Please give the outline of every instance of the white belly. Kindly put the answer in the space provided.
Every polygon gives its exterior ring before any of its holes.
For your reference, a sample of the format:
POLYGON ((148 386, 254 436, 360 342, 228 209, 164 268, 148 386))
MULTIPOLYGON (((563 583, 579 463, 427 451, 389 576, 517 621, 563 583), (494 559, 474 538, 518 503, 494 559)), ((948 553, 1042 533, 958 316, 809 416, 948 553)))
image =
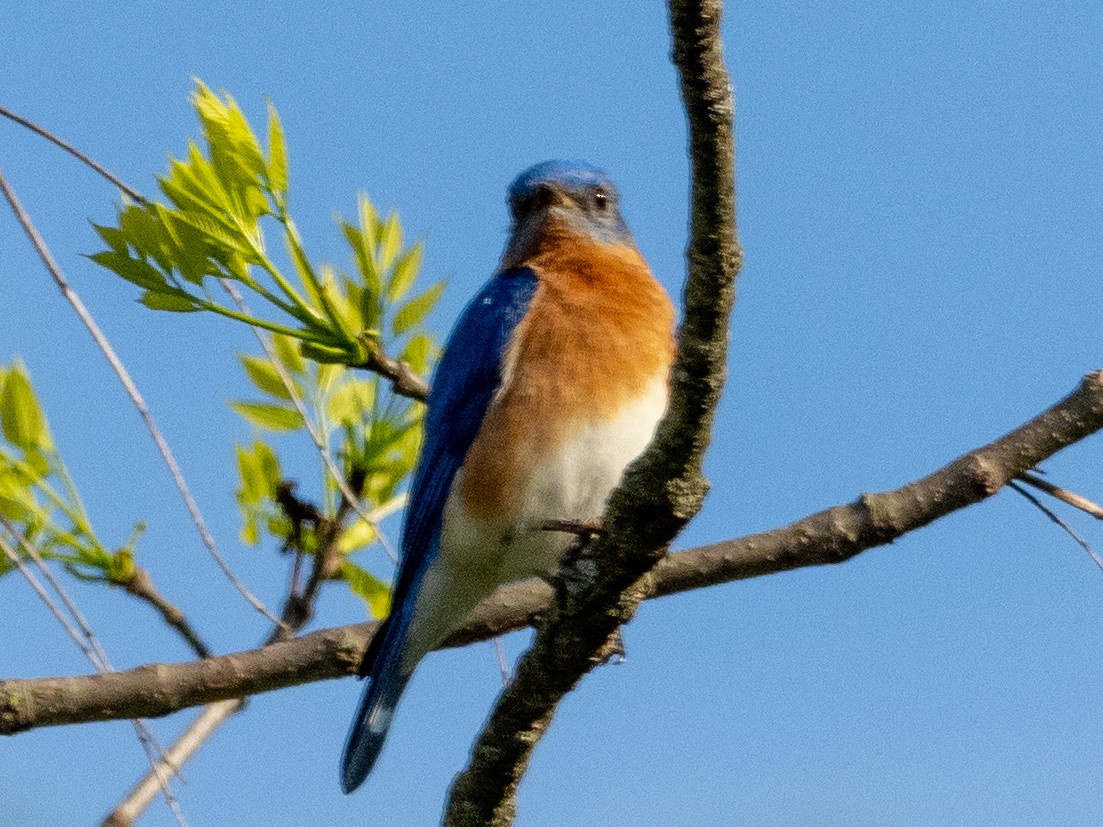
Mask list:
POLYGON ((555 574, 559 559, 573 538, 565 533, 544 531, 541 526, 549 520, 592 521, 602 516, 609 494, 617 486, 627 465, 647 447, 667 403, 666 381, 657 381, 647 394, 630 403, 616 419, 580 425, 567 442, 531 470, 521 498, 519 511, 504 520, 478 518, 468 512, 457 493, 462 476, 457 476, 445 507, 440 554, 426 575, 419 592, 407 647, 407 663, 413 664, 461 625, 472 608, 500 585, 525 578, 555 574))

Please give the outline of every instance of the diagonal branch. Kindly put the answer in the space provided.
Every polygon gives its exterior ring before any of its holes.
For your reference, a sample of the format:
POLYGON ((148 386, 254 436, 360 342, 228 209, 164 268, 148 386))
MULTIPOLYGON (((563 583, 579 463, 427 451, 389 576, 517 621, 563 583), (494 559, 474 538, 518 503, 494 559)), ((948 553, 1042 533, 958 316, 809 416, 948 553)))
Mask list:
MULTIPOLYGON (((54 576, 37 549, 4 518, 0 518, 10 534, 16 535, 20 545, 52 587, 68 611, 73 623, 68 619, 34 574, 0 533, 0 552, 21 572, 28 583, 91 663, 101 673, 114 671, 105 652, 83 614, 61 584, 54 576)), ((150 765, 152 782, 151 799, 159 790, 180 826, 187 827, 186 820, 171 790, 167 774, 158 770, 158 763, 163 752, 145 721, 133 718, 132 724, 150 765)))
POLYGON ((1103 507, 1096 503, 1076 493, 1055 485, 1036 474, 1030 473, 1025 473, 1019 476, 1019 481, 1032 486, 1049 494, 1055 498, 1083 511, 1097 519, 1103 520, 1103 507))
POLYGON ((602 535, 573 562, 562 566, 555 597, 531 647, 519 664, 514 681, 504 690, 472 751, 469 765, 454 781, 445 817, 445 825, 510 825, 515 820, 516 791, 537 742, 546 731, 562 698, 592 669, 618 651, 618 627, 632 618, 647 589, 640 581, 662 557, 670 543, 700 508, 708 487, 700 468, 710 438, 713 416, 725 378, 728 326, 742 254, 737 241, 732 90, 722 53, 720 0, 673 0, 670 4, 674 60, 688 117, 692 177, 691 232, 679 351, 672 373, 670 405, 651 446, 629 470, 622 485, 610 498, 602 535))
POLYGON ((126 368, 96 321, 66 279, 47 246, 28 216, 17 197, 0 170, 0 189, 50 275, 61 292, 90 334, 137 410, 165 463, 204 546, 230 583, 252 607, 273 622, 279 622, 257 597, 253 595, 237 577, 219 551, 171 449, 153 418, 145 401, 126 368))
MULTIPOLYGON (((853 503, 835 506, 778 529, 673 553, 661 560, 644 582, 647 599, 810 566, 844 562, 869 549, 887 544, 942 517, 987 499, 1016 477, 1060 451, 1103 429, 1103 370, 1086 375, 1077 389, 1052 407, 1001 438, 964 455, 931 474, 892 491, 863 495, 853 503)), ((0 680, 0 734, 10 735, 38 727, 128 718, 132 716, 157 717, 202 704, 355 674, 378 623, 337 627, 256 649, 190 663, 144 666, 113 674, 24 680, 0 680)), ((444 644, 459 647, 534 624, 549 604, 550 588, 538 580, 504 587, 478 606, 464 627, 444 644)))
POLYGON ((372 346, 369 342, 369 354, 363 363, 349 366, 374 372, 388 379, 395 394, 425 403, 429 393, 429 384, 415 372, 407 362, 387 356, 379 346, 372 346))
MULTIPOLYGON (((247 701, 239 696, 225 696, 208 705, 165 752, 161 760, 153 766, 153 770, 140 779, 101 823, 101 827, 127 827, 134 824, 156 796, 159 787, 158 778, 162 773, 177 772, 231 717, 244 709, 247 701)), ((312 618, 315 604, 323 584, 330 576, 339 553, 336 546, 341 527, 351 511, 353 502, 345 499, 334 517, 324 521, 322 546, 311 557, 312 565, 306 583, 300 591, 294 583, 284 601, 279 620, 265 641, 265 647, 292 639, 312 618)), ((205 663, 223 659, 211 658, 205 663)))
POLYGON ((1103 557, 1067 523, 1015 480, 1007 484, 1043 513, 1047 518, 1058 526, 1076 542, 1091 558, 1098 568, 1103 571, 1103 557))
POLYGON ((139 193, 93 159, 62 138, 31 120, 21 116, 8 108, 0 106, 0 115, 9 119, 48 140, 72 155, 110 182, 129 198, 141 204, 148 204, 147 200, 139 193))

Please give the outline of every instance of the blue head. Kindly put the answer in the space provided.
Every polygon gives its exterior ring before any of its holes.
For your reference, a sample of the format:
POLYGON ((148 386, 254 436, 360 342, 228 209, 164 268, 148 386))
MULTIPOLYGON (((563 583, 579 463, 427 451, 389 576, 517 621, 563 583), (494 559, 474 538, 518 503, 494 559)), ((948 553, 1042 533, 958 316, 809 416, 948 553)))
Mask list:
POLYGON ((549 222, 561 222, 574 231, 588 236, 601 243, 636 245, 619 211, 619 196, 616 188, 605 172, 587 163, 552 160, 536 164, 520 174, 509 188, 508 199, 513 221, 507 256, 518 255, 537 239, 549 222))

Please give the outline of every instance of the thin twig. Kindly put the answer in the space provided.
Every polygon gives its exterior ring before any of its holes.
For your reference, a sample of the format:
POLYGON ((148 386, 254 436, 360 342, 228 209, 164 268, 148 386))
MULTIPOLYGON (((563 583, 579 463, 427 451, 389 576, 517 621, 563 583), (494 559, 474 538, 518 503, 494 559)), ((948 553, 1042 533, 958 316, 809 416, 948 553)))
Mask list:
MULTIPOLYGON (((106 654, 83 615, 54 576, 35 547, 4 518, 0 517, 5 528, 18 538, 20 545, 31 558, 65 605, 77 626, 73 625, 54 601, 46 589, 2 535, 0 535, 0 548, 11 563, 15 565, 28 583, 96 670, 101 673, 113 671, 106 654)), ((180 826, 187 827, 187 822, 170 787, 168 779, 160 767, 163 751, 144 721, 134 717, 131 722, 151 769, 151 775, 155 784, 153 796, 160 792, 180 826)))
POLYGON ((504 646, 500 637, 497 637, 492 640, 501 677, 502 685, 504 687, 508 685, 510 678, 510 669, 505 655, 504 646))
POLYGON ((169 601, 156 587, 149 572, 144 568, 135 564, 133 573, 123 586, 126 592, 152 606, 161 616, 167 624, 179 634, 200 659, 211 657, 213 653, 179 607, 169 601))
POLYGON ((389 379, 396 394, 421 402, 427 401, 430 389, 428 383, 421 377, 415 373, 408 363, 388 356, 378 346, 369 348, 369 354, 366 360, 355 367, 372 371, 389 379))
MULTIPOLYGON (((103 821, 100 827, 130 827, 156 796, 155 776, 167 770, 177 772, 196 752, 231 717, 245 708, 247 702, 242 698, 232 698, 209 704, 168 750, 163 760, 141 779, 137 783, 103 821)), ((309 621, 319 590, 326 579, 332 555, 336 552, 337 528, 347 516, 352 504, 344 501, 330 525, 330 533, 320 548, 311 558, 312 567, 301 593, 295 588, 290 588, 281 612, 281 622, 275 626, 264 642, 266 647, 289 640, 309 621)))
POLYGON ((1065 503, 1081 510, 1098 519, 1103 520, 1103 507, 1080 495, 1053 484, 1033 473, 1026 472, 1018 477, 1019 480, 1049 494, 1065 503))
POLYGON ((279 620, 239 580, 220 553, 192 495, 174 455, 153 419, 144 399, 115 351, 79 297, 66 280, 55 260, 0 170, 0 188, 24 230, 59 289, 90 333, 138 411, 164 460, 204 545, 230 583, 255 609, 271 621, 278 624, 279 620))
POLYGON ((168 768, 175 772, 186 763, 226 720, 244 707, 247 702, 242 699, 234 699, 209 705, 203 709, 194 721, 166 752, 161 765, 145 776, 131 789, 120 803, 102 822, 101 827, 131 827, 157 795, 156 773, 168 768))
MULTIPOLYGON (((72 617, 94 657, 88 658, 99 671, 109 671, 113 670, 105 651, 98 640, 86 618, 49 568, 36 547, 4 516, 0 514, 0 523, 17 541, 22 549, 33 562, 54 590, 72 617)), ((88 656, 82 645, 82 650, 88 656)))
POLYGON ((1091 558, 1098 567, 1103 571, 1103 558, 1081 537, 1064 521, 1037 498, 1016 482, 1012 481, 1007 484, 1030 502, 1071 537, 1091 558))
POLYGON ((15 113, 6 107, 0 106, 0 115, 4 116, 50 141, 72 155, 109 181, 131 199, 142 204, 148 203, 144 197, 104 167, 69 143, 36 123, 15 113))
POLYGON ((6 557, 20 572, 65 631, 97 671, 106 671, 108 667, 97 650, 88 639, 83 636, 64 613, 35 575, 7 541, 0 534, 0 548, 6 557))

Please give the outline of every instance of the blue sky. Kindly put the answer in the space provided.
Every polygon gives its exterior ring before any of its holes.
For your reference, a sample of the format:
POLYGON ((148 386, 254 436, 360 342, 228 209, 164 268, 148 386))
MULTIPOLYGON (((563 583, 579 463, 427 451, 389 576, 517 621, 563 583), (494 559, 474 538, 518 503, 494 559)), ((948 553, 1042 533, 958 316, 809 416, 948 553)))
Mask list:
MULTIPOLYGON (((821 508, 909 481, 1004 433, 1066 394, 1100 359, 1103 77, 1098 51, 1103 9, 1098 3, 733 3, 725 39, 738 94, 740 229, 747 256, 732 333, 731 371, 707 468, 714 490, 680 548, 781 525, 821 508)), ((1102 805, 1103 577, 1081 551, 1012 491, 841 566, 773 576, 648 603, 626 631, 627 663, 599 670, 565 701, 520 790, 520 825, 773 825, 1096 824, 1102 805)), ((144 192, 197 128, 186 100, 193 75, 232 93, 254 119, 269 95, 282 113, 291 159, 293 208, 312 252, 341 263, 346 253, 331 215, 353 213, 357 190, 400 210, 408 233, 426 239, 425 275, 451 280, 433 323, 442 333, 496 264, 508 225, 504 189, 522 167, 550 157, 585 158, 608 168, 621 189, 626 217, 657 274, 674 294, 681 286, 687 215, 685 132, 660 4, 578 3, 235 4, 78 4, 45 1, 0 11, 0 102, 60 132, 144 192)), ((340 680, 258 698, 189 764, 179 800, 192 825, 432 824, 499 686, 493 648, 487 643, 428 658, 407 693, 382 760, 365 788, 348 798, 337 790, 337 758, 360 687, 340 680)), ((277 602, 285 571, 273 551, 238 547, 232 444, 251 435, 224 403, 246 391, 232 352, 254 348, 247 330, 218 320, 154 314, 134 303, 135 291, 79 256, 99 248, 88 222, 112 218, 116 193, 84 168, 11 124, 0 122, 0 163, 68 274, 121 352, 175 449, 217 538, 241 576, 269 602, 277 602)), ((120 544, 136 518, 150 521, 141 559, 223 653, 254 645, 264 624, 229 588, 204 553, 137 417, 9 217, 0 218, 0 362, 24 357, 100 534, 120 544)), ((143 758, 126 722, 32 732, 0 743, 0 825, 96 824, 142 770, 143 758)), ((0 676, 26 677, 87 672, 84 661, 18 578, 0 580, 0 676)), ((85 587, 74 590, 118 667, 186 658, 183 647, 127 596, 85 587)), ((1100 499, 1102 442, 1096 437, 1045 464, 1053 480, 1100 499)), ((361 620, 361 605, 334 587, 322 601, 317 626, 361 620)), ((166 742, 191 716, 153 723, 166 742)), ((158 802, 142 824, 175 823, 158 802)), ((1100 530, 1074 514, 1069 517, 1100 547, 1100 530)), ((505 641, 514 657, 528 639, 521 633, 505 641)), ((303 477, 315 473, 302 445, 303 477)))

